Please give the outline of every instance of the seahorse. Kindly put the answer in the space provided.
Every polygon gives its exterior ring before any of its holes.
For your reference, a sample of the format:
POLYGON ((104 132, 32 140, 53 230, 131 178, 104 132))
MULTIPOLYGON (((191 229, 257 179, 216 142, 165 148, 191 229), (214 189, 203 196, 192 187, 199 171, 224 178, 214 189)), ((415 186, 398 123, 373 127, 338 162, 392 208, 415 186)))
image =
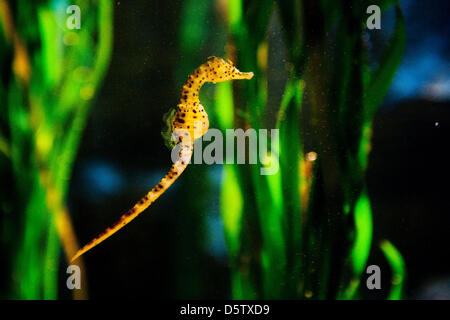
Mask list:
POLYGON ((121 216, 119 220, 81 248, 71 259, 72 262, 82 255, 102 242, 118 231, 134 219, 146 209, 164 193, 184 171, 189 163, 193 152, 194 140, 199 138, 205 134, 209 127, 208 115, 199 100, 199 92, 204 83, 209 82, 215 83, 240 79, 250 79, 254 76, 252 72, 240 72, 230 60, 225 61, 224 59, 213 56, 208 58, 206 62, 197 68, 188 78, 182 88, 180 101, 176 108, 165 117, 169 125, 168 131, 163 133, 163 137, 168 141, 171 148, 178 147, 178 156, 168 172, 154 188, 153 188, 129 210, 121 216))

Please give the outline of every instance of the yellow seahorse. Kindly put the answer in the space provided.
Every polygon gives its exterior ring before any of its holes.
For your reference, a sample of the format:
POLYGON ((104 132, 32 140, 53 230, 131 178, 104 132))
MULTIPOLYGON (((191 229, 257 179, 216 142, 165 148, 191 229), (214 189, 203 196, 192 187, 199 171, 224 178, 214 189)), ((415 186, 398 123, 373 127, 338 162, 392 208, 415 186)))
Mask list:
POLYGON ((188 78, 182 89, 180 101, 175 110, 171 113, 166 121, 169 121, 169 132, 165 134, 165 138, 173 142, 169 146, 174 147, 179 143, 178 157, 168 172, 153 189, 152 189, 114 224, 88 243, 77 252, 71 260, 73 261, 86 252, 99 244, 119 230, 135 218, 148 207, 167 190, 186 168, 192 155, 193 150, 194 140, 204 135, 209 127, 208 115, 199 100, 199 91, 203 84, 207 82, 215 83, 238 79, 250 79, 254 76, 252 72, 240 72, 229 59, 226 61, 217 57, 209 57, 207 62, 198 67, 188 78))

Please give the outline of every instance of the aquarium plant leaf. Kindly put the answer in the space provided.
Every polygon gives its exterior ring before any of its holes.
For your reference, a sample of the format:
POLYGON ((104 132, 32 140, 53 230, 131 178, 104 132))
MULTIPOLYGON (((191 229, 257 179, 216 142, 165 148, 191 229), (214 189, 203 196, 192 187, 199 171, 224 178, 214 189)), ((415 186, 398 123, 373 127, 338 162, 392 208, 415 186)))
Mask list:
POLYGON ((371 119, 383 100, 388 91, 396 71, 402 59, 405 46, 406 35, 404 18, 399 6, 397 4, 395 8, 396 16, 396 21, 394 31, 388 44, 376 69, 371 73, 370 82, 366 88, 364 97, 365 115, 366 122, 371 119))
POLYGON ((361 194, 354 208, 355 234, 354 244, 351 253, 351 258, 353 265, 354 272, 357 276, 361 274, 366 264, 370 251, 372 239, 372 233, 373 229, 372 220, 372 214, 370 201, 366 191, 364 190, 361 194))
POLYGON ((398 300, 402 299, 403 295, 403 287, 405 279, 406 273, 405 263, 403 258, 401 254, 395 246, 388 240, 384 240, 380 243, 380 247, 391 268, 392 272, 391 288, 388 297, 389 300, 398 300))

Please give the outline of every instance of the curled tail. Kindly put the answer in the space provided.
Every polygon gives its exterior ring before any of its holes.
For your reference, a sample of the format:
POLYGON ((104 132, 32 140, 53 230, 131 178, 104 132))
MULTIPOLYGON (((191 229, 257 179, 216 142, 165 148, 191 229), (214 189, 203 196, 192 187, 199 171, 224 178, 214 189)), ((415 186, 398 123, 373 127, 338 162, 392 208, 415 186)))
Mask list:
POLYGON ((168 189, 172 184, 181 174, 184 171, 188 164, 192 155, 193 148, 193 144, 186 144, 182 143, 180 148, 178 160, 174 163, 169 171, 154 188, 149 191, 143 198, 124 214, 123 214, 119 220, 96 237, 79 250, 70 261, 72 262, 86 252, 99 244, 111 236, 135 218, 146 209, 168 189))

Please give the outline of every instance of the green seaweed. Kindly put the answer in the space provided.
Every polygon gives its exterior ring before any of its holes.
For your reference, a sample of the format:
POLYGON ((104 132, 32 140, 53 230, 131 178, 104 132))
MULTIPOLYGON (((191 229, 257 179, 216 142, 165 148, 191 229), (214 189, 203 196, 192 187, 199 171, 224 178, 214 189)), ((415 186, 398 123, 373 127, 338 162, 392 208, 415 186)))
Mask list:
MULTIPOLYGON (((61 247, 67 257, 77 246, 65 204, 71 174, 79 143, 94 96, 104 76, 110 60, 112 41, 112 5, 110 1, 102 0, 95 4, 80 0, 73 3, 88 9, 83 16, 83 27, 79 30, 69 30, 65 25, 66 15, 65 10, 56 10, 51 1, 25 2, 10 7, 8 1, 3 1, 0 24, 2 43, 1 52, 9 52, 13 58, 8 61, 2 54, 2 75, 7 75, 0 84, 0 105, 8 117, 0 122, 1 132, 5 133, 3 150, 9 161, 1 170, 2 176, 12 169, 11 198, 2 201, 1 220, 12 225, 16 233, 15 239, 8 242, 8 257, 11 282, 7 284, 5 297, 19 299, 58 299, 59 277, 61 262, 61 247), (14 221, 8 222, 13 217, 3 210, 7 207, 14 213, 14 221)), ((85 289, 75 293, 75 298, 86 298, 85 289)))
POLYGON ((249 82, 217 85, 213 109, 209 109, 221 129, 242 128, 266 128, 273 113, 269 112, 267 71, 271 62, 264 55, 269 45, 267 33, 272 16, 278 15, 282 31, 287 60, 286 71, 288 79, 281 98, 274 127, 280 130, 279 145, 273 146, 279 157, 279 172, 272 176, 260 176, 261 165, 224 165, 222 176, 221 209, 229 257, 231 296, 236 299, 257 298, 355 299, 360 297, 358 288, 372 248, 372 214, 370 198, 366 190, 365 173, 370 149, 371 123, 376 111, 383 101, 402 56, 404 48, 405 27, 397 1, 354 2, 318 1, 253 1, 229 0, 227 4, 228 27, 226 40, 226 55, 232 58, 240 70, 252 70, 256 76, 249 82), (362 41, 365 31, 366 9, 369 4, 378 4, 383 11, 395 5, 397 21, 390 40, 375 70, 370 69, 368 53, 362 41))

